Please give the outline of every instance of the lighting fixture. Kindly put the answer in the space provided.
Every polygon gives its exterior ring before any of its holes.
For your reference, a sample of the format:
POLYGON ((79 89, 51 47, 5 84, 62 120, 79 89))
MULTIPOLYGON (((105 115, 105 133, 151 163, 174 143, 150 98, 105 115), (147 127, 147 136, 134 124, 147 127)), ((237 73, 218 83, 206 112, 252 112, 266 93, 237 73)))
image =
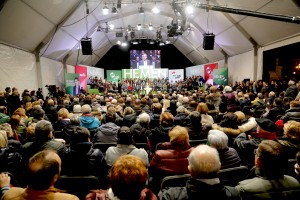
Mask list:
POLYGON ((154 40, 151 39, 149 42, 149 44, 154 44, 154 40))
POLYGON ((149 28, 148 26, 149 30, 153 30, 153 25, 151 24, 149 24, 149 28))
POLYGON ((121 45, 122 47, 126 47, 128 44, 128 42, 126 41, 122 42, 121 45))
POLYGON ((152 11, 154 14, 158 14, 160 11, 160 9, 156 6, 156 2, 155 5, 152 9, 152 11))
POLYGON ((137 27, 138 30, 141 30, 142 26, 141 24, 138 24, 137 27))
POLYGON ((106 2, 105 5, 102 10, 103 15, 108 15, 109 11, 109 9, 106 5, 106 2))
POLYGON ((121 45, 121 41, 119 39, 116 43, 117 45, 121 45))
POLYGON ((188 5, 185 9, 186 13, 189 14, 193 14, 193 10, 194 12, 193 7, 192 5, 188 5))
POLYGON ((170 44, 171 43, 169 39, 168 38, 165 42, 165 44, 170 44))
POLYGON ((141 2, 141 7, 137 10, 139 10, 139 14, 144 14, 144 7, 143 9, 142 4, 141 2))
POLYGON ((137 40, 133 40, 131 41, 133 45, 137 45, 138 43, 138 41, 137 40))
POLYGON ((114 3, 112 8, 111 13, 116 14, 117 14, 117 9, 114 5, 114 3))
POLYGON ((109 24, 109 26, 110 30, 114 30, 114 26, 115 28, 114 24, 109 24))
POLYGON ((164 42, 160 42, 159 45, 160 46, 164 46, 166 44, 164 42))

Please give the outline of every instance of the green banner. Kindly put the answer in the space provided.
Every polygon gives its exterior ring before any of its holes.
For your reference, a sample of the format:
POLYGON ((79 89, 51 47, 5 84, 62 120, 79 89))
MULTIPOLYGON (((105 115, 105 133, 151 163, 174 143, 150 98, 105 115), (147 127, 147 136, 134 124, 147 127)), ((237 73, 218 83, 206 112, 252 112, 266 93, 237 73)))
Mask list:
POLYGON ((152 79, 156 79, 167 78, 168 76, 168 69, 164 69, 160 68, 162 69, 122 69, 122 78, 125 79, 147 79, 145 78, 152 79))
MULTIPOLYGON (((76 95, 73 93, 76 93, 75 82, 75 78, 76 80, 76 82, 77 80, 80 85, 79 80, 80 80, 79 78, 79 74, 73 73, 66 73, 65 76, 65 84, 66 94, 71 94, 76 95)), ((80 86, 79 84, 79 88, 80 90, 80 86)))
POLYGON ((219 69, 214 69, 213 73, 214 77, 214 83, 218 85, 222 84, 223 85, 227 85, 228 83, 228 68, 221 68, 219 69))
POLYGON ((120 76, 122 75, 121 70, 106 70, 106 73, 107 81, 111 81, 110 82, 118 84, 119 80, 121 80, 122 77, 120 76))

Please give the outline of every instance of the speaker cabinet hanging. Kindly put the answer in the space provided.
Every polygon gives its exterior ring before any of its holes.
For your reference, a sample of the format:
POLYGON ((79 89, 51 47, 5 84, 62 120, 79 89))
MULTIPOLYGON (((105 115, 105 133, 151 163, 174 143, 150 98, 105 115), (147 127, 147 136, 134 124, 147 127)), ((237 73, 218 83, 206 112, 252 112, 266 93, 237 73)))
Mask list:
POLYGON ((83 38, 81 39, 82 55, 92 55, 93 52, 92 47, 92 39, 90 38, 83 38))
POLYGON ((204 34, 203 35, 203 49, 206 50, 212 50, 214 49, 214 45, 215 35, 212 33, 206 33, 204 34))

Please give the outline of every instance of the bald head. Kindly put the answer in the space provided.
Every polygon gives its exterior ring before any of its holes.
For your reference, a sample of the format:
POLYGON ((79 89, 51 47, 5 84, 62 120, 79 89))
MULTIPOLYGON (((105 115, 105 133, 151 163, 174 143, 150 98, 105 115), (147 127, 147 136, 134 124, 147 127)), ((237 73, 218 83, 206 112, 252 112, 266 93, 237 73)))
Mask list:
POLYGON ((59 176, 61 168, 61 160, 57 153, 53 151, 49 150, 45 150, 37 153, 29 159, 28 168, 28 177, 29 175, 28 186, 31 188, 37 190, 45 190, 54 185, 59 176))
POLYGON ((217 173, 218 173, 221 167, 221 163, 220 160, 219 155, 216 149, 207 145, 200 145, 193 149, 188 158, 189 164, 188 168, 192 177, 197 178, 202 178, 204 179, 209 178, 213 178, 217 177, 217 173))

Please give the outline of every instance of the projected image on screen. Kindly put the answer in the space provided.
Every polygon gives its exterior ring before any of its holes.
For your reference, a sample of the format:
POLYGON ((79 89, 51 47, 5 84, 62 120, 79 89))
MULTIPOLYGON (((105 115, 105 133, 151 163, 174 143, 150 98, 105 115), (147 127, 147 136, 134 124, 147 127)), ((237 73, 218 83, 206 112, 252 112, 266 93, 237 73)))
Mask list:
POLYGON ((133 69, 146 69, 157 68, 161 68, 161 50, 130 50, 130 68, 133 69))

